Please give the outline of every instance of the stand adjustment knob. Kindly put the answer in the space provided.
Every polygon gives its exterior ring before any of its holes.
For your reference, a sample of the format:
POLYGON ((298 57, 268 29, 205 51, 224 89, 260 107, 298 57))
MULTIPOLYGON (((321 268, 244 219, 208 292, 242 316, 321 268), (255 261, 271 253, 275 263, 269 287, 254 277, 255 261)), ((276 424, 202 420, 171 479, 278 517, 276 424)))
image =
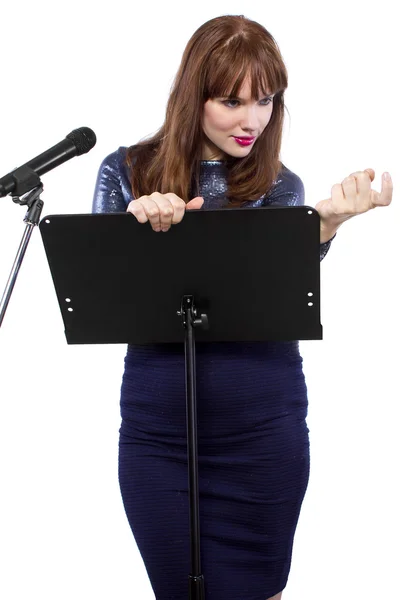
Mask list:
POLYGON ((194 326, 198 326, 199 325, 204 329, 208 329, 209 324, 208 320, 208 316, 206 314, 202 314, 201 313, 200 318, 194 319, 193 324, 194 326))

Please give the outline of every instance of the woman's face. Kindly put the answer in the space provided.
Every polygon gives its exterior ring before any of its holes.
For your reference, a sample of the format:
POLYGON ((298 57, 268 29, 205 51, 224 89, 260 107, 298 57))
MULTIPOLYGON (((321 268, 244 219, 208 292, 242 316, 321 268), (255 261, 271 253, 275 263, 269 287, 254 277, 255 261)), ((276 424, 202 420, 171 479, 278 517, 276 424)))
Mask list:
POLYGON ((250 100, 251 92, 250 82, 247 78, 240 91, 238 98, 218 98, 210 99, 205 103, 202 123, 204 132, 207 138, 203 148, 202 160, 224 160, 227 155, 239 158, 246 157, 267 125, 271 117, 273 108, 273 95, 261 98, 257 101, 250 100), (251 137, 255 138, 253 144, 242 146, 236 141, 234 137, 251 137))

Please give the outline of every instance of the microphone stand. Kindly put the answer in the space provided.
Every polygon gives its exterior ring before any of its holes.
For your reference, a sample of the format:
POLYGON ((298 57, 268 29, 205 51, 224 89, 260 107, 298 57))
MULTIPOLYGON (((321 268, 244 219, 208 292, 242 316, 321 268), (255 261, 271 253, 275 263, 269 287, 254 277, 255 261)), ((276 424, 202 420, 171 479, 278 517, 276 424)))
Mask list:
POLYGON ((44 203, 40 198, 43 189, 43 185, 38 175, 31 169, 24 166, 14 172, 14 177, 17 182, 13 194, 12 199, 15 203, 28 206, 28 210, 24 218, 26 225, 25 230, 4 291, 0 304, 0 327, 1 327, 8 304, 31 236, 33 228, 38 225, 43 207, 44 203))

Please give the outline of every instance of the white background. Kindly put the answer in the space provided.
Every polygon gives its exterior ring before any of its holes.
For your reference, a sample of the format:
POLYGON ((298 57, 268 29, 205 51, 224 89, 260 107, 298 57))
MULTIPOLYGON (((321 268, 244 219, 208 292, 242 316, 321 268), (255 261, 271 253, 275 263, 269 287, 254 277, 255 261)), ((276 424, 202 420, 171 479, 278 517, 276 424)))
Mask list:
MULTIPOLYGON (((321 266, 323 340, 300 342, 308 388, 311 453, 310 480, 295 538, 292 568, 283 600, 331 600, 341 598, 399 598, 398 564, 399 508, 398 474, 399 328, 399 200, 396 186, 399 176, 398 33, 393 0, 322 3, 237 1, 142 3, 118 1, 96 3, 72 0, 67 3, 8 1, 1 8, 2 34, 0 44, 2 81, 1 106, 0 175, 5 174, 60 141, 75 127, 89 126, 97 133, 98 143, 89 154, 73 159, 44 176, 43 214, 90 212, 97 171, 102 159, 121 145, 130 145, 157 130, 164 120, 166 101, 186 43, 200 24, 222 14, 242 14, 263 24, 277 40, 290 75, 286 101, 291 118, 286 117, 282 161, 304 181, 307 206, 330 197, 331 187, 353 172, 371 167, 377 172, 373 187, 380 192, 382 172, 388 170, 394 179, 395 193, 391 206, 373 210, 344 223, 321 266)), ((125 346, 68 346, 39 230, 35 228, 0 332, 0 486, 0 596, 5 599, 154 599, 147 574, 124 513, 117 478, 119 396, 125 346)), ((24 210, 7 197, 0 199, 0 296, 4 288, 24 230, 24 210)))

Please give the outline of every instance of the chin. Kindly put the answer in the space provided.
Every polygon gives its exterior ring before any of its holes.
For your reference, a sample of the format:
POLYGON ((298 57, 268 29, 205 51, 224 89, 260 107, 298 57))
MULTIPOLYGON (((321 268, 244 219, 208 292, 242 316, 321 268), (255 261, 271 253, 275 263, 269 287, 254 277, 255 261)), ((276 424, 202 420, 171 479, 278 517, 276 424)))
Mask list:
POLYGON ((251 151, 251 148, 247 148, 243 147, 244 148, 239 148, 234 152, 236 153, 229 152, 225 152, 226 155, 236 158, 241 158, 245 157, 249 155, 251 151))

